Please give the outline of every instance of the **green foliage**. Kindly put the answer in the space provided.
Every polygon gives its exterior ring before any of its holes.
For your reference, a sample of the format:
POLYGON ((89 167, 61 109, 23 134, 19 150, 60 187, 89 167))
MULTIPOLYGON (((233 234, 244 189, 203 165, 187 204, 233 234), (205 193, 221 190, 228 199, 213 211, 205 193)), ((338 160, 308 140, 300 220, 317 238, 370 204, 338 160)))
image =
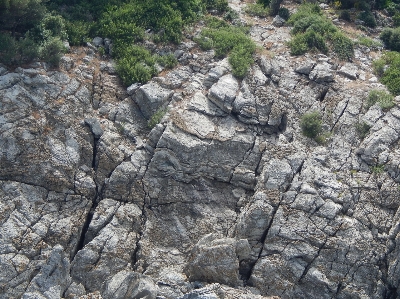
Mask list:
POLYGON ((258 3, 256 4, 247 4, 245 8, 245 12, 250 15, 252 16, 265 17, 269 16, 270 12, 269 7, 265 7, 264 5, 258 3))
POLYGON ((166 113, 168 111, 165 109, 159 109, 158 111, 154 113, 148 121, 148 127, 152 129, 153 128, 160 122, 166 113))
POLYGON ((375 28, 377 24, 374 16, 371 11, 366 10, 359 14, 358 17, 360 20, 364 21, 365 26, 372 28, 375 28))
POLYGON ((386 48, 390 50, 396 51, 400 51, 400 27, 394 29, 386 28, 381 32, 380 38, 383 42, 386 48))
POLYGON ((239 18, 239 17, 238 13, 234 10, 230 8, 224 13, 223 18, 225 21, 229 21, 231 22, 239 18))
POLYGON ((305 3, 301 5, 297 9, 296 13, 292 14, 289 19, 288 22, 289 25, 293 25, 297 22, 305 18, 307 18, 311 15, 322 15, 321 9, 318 5, 309 3, 305 3))
POLYGON ((372 173, 376 175, 379 174, 383 173, 384 171, 384 166, 383 164, 379 165, 379 164, 375 166, 373 166, 370 168, 372 173))
POLYGON ((400 95, 400 52, 386 52, 381 58, 373 63, 375 73, 379 76, 382 83, 385 84, 389 91, 394 95, 400 95))
POLYGON ((288 9, 284 7, 280 7, 282 8, 279 8, 278 13, 279 16, 285 20, 288 20, 290 16, 290 13, 288 9))
POLYGON ((179 63, 173 54, 168 54, 166 55, 156 57, 156 61, 163 66, 170 69, 174 67, 179 63))
POLYGON ((228 5, 228 1, 226 0, 205 0, 206 9, 211 10, 216 10, 219 12, 223 12, 227 11, 229 7, 228 5))
POLYGON ((289 18, 288 24, 293 25, 291 33, 293 36, 292 40, 288 43, 292 55, 301 55, 309 51, 318 51, 326 54, 329 50, 329 45, 341 60, 349 60, 354 56, 353 42, 337 29, 330 20, 325 17, 321 12, 319 6, 312 4, 304 4, 299 7, 298 11, 289 18), (331 42, 328 45, 326 42, 327 41, 331 42))
POLYGON ((300 126, 302 130, 303 135, 307 137, 313 138, 315 139, 322 131, 322 118, 319 112, 315 111, 316 112, 307 113, 303 115, 301 119, 300 126))
POLYGON ((350 60, 354 55, 354 51, 353 42, 346 36, 342 33, 338 31, 338 32, 334 33, 331 38, 332 44, 332 48, 333 50, 341 60, 350 60))
POLYGON ((380 48, 383 46, 381 42, 375 40, 365 36, 360 36, 357 41, 356 43, 359 45, 365 46, 371 49, 375 50, 380 48))
POLYGON ((257 0, 257 4, 262 5, 264 8, 269 7, 270 1, 272 0, 257 0))
POLYGON ((213 18, 211 18, 206 21, 208 28, 202 30, 200 37, 195 40, 202 49, 215 49, 215 53, 217 57, 224 57, 230 53, 229 61, 232 66, 233 74, 242 79, 246 74, 250 66, 254 61, 252 56, 256 49, 254 42, 246 35, 246 28, 243 27, 231 26, 225 22, 222 22, 213 18))
POLYGON ((376 103, 378 103, 383 110, 387 110, 395 106, 394 99, 393 101, 394 97, 390 94, 384 91, 380 90, 371 90, 369 93, 366 104, 367 108, 368 108, 372 106, 376 103))
POLYGON ((342 10, 339 14, 339 18, 346 21, 351 21, 351 15, 349 11, 347 10, 342 10))
POLYGON ((399 27, 400 25, 400 12, 398 12, 392 17, 393 23, 393 24, 395 27, 399 27))
POLYGON ((57 67, 59 66, 60 59, 65 51, 65 48, 62 41, 58 38, 52 38, 44 43, 43 47, 40 51, 40 58, 47 62, 52 66, 57 67))
POLYGON ((365 122, 357 122, 355 125, 356 131, 362 141, 369 133, 370 128, 372 127, 365 122))
POLYGON ((66 25, 66 31, 68 36, 68 40, 70 44, 70 45, 75 46, 83 45, 84 43, 88 38, 92 27, 92 23, 83 21, 76 21, 74 22, 67 22, 66 25))

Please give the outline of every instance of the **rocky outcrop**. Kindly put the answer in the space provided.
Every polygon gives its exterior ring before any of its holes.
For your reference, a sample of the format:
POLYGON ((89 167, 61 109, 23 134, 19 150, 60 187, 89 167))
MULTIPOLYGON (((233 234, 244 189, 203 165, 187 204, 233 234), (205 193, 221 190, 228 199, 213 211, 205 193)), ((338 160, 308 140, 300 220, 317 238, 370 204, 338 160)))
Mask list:
MULTIPOLYGON (((340 65, 325 55, 292 58, 284 43, 290 28, 254 24, 249 32, 256 41, 275 44, 269 49, 276 52, 275 56, 260 54, 243 81, 233 77, 227 60, 218 60, 213 51, 203 52, 192 43, 183 43, 173 50, 180 63, 178 67, 144 84, 122 89, 111 62, 99 60, 92 49, 77 49, 63 58, 60 70, 51 70, 41 63, 11 71, 0 67, 0 147, 0 292, 4 298, 269 298, 384 298, 399 297, 399 167, 400 114, 398 104, 387 112, 375 105, 367 109, 364 100, 370 87, 384 88, 365 77, 371 64, 371 55, 358 51, 354 62, 340 65), (327 139, 325 145, 301 135, 300 122, 302 114, 317 110, 321 115, 327 139), (164 117, 153 129, 148 128, 147 121, 160 110, 166 111, 164 117), (357 132, 356 124, 363 121, 372 127, 363 140, 357 132)), ((106 46, 105 40, 95 39, 93 48, 106 46)))

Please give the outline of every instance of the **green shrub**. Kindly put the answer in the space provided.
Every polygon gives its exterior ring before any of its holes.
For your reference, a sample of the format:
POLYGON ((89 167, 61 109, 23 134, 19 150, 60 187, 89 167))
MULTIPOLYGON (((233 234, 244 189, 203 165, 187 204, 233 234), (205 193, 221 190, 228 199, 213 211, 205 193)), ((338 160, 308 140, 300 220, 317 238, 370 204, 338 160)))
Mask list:
POLYGON ((311 15, 322 15, 320 7, 318 5, 309 3, 304 3, 298 7, 298 9, 295 13, 291 15, 288 21, 288 24, 293 25, 298 21, 307 18, 311 15))
POLYGON ((294 36, 288 44, 290 48, 291 55, 302 55, 306 53, 309 50, 308 45, 305 39, 304 34, 300 34, 295 36, 294 36))
POLYGON ((400 12, 398 12, 392 17, 393 23, 393 24, 395 27, 399 27, 400 25, 400 12))
POLYGON ((364 22, 365 26, 372 28, 375 28, 377 24, 374 16, 371 11, 364 11, 358 15, 358 18, 364 22))
POLYGON ((230 8, 225 13, 223 16, 224 20, 232 22, 234 20, 238 19, 239 17, 238 13, 234 10, 230 8))
POLYGON ((359 122, 355 124, 356 131, 362 141, 369 133, 370 128, 372 127, 365 122, 359 122))
POLYGON ((307 137, 313 138, 315 139, 322 131, 322 118, 319 112, 315 111, 316 112, 307 113, 303 115, 301 119, 300 126, 302 130, 303 135, 307 137))
POLYGON ((60 60, 62 56, 65 51, 65 48, 62 41, 58 38, 53 38, 49 40, 43 45, 43 46, 40 52, 40 58, 47 62, 52 66, 57 68, 59 65, 60 60))
POLYGON ((148 121, 148 127, 152 129, 153 128, 160 122, 166 113, 168 111, 165 109, 160 109, 155 112, 148 121))
POLYGON ((221 58, 224 57, 230 53, 229 61, 232 67, 233 74, 242 79, 246 74, 250 65, 253 63, 253 55, 256 49, 254 42, 246 35, 247 29, 244 27, 231 26, 226 23, 222 23, 214 18, 210 18, 205 22, 209 27, 202 30, 200 37, 195 40, 202 49, 215 49, 216 56, 221 58))
POLYGON ((89 36, 90 31, 92 27, 92 23, 87 22, 83 21, 76 21, 72 22, 67 22, 66 25, 66 31, 68 36, 68 40, 71 46, 78 46, 83 45, 88 38, 89 36))
POLYGON ((353 43, 349 38, 342 33, 341 32, 337 32, 332 35, 331 41, 332 39, 332 46, 333 50, 341 60, 351 60, 352 57, 353 59, 354 54, 354 50, 353 43))
POLYGON ((257 4, 262 5, 264 7, 268 7, 270 3, 271 0, 257 0, 257 4))
POLYGON ((380 90, 371 90, 369 93, 367 100, 366 107, 369 108, 375 104, 376 103, 378 103, 383 110, 387 110, 393 107, 394 105, 393 96, 390 94, 384 91, 380 90))
POLYGON ((277 15, 281 4, 284 1, 282 0, 270 0, 270 5, 269 3, 270 11, 270 15, 273 16, 277 15))
POLYGON ((351 15, 349 11, 347 10, 342 10, 339 14, 339 18, 346 21, 351 21, 351 15))
POLYGON ((12 38, 9 34, 5 33, 0 33, 0 62, 3 63, 7 65, 11 65, 14 61, 15 54, 17 51, 18 47, 16 42, 14 38, 12 38))
POLYGON ((173 54, 169 54, 165 55, 156 57, 156 61, 163 66, 170 69, 174 67, 178 64, 178 62, 176 58, 173 54))
POLYGON ((288 9, 284 7, 280 7, 282 8, 279 8, 278 13, 279 16, 285 20, 288 20, 290 16, 290 13, 288 9))
POLYGON ((329 50, 328 44, 324 41, 330 41, 331 48, 341 60, 349 60, 354 56, 353 42, 337 29, 330 20, 325 17, 321 12, 319 6, 312 4, 304 4, 299 7, 297 12, 290 16, 288 23, 293 26, 291 33, 293 35, 292 40, 288 43, 292 55, 301 55, 309 51, 314 51, 316 50, 323 53, 327 53, 329 50))
POLYGON ((26 38, 20 40, 18 43, 18 52, 19 56, 18 58, 20 63, 26 63, 30 62, 39 57, 40 49, 38 44, 33 40, 28 37, 24 37, 26 38))
POLYGON ((245 12, 250 15, 252 16, 265 17, 269 16, 270 12, 269 8, 257 3, 258 4, 247 4, 245 8, 245 12))
POLYGON ((400 52, 386 52, 378 61, 374 61, 373 65, 375 73, 379 76, 382 83, 385 84, 388 89, 392 94, 396 95, 400 95, 400 52))
POLYGON ((394 29, 386 28, 381 32, 380 38, 383 42, 386 48, 390 50, 396 51, 400 51, 400 27, 394 29))
POLYGON ((229 7, 228 5, 228 1, 226 0, 205 0, 206 8, 209 10, 216 10, 219 12, 223 12, 227 11, 229 7))

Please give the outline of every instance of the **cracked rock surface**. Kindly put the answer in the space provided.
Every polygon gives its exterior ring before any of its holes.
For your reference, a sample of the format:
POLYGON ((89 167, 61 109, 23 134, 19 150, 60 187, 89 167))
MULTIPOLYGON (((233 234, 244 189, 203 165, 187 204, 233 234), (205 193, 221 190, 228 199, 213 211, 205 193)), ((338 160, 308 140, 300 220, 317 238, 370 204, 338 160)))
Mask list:
MULTIPOLYGON (((367 77, 372 61, 370 54, 358 51, 354 62, 345 64, 323 55, 291 58, 282 37, 289 37, 290 28, 271 26, 272 19, 255 21, 249 33, 261 45, 274 42, 269 51, 276 51, 275 55, 257 54, 256 61, 243 81, 232 77, 228 61, 215 58, 213 51, 203 52, 190 42, 178 46, 180 66, 162 76, 154 78, 147 84, 123 88, 113 70, 84 47, 64 56, 61 70, 50 70, 41 63, 0 73, 0 298, 181 298, 396 298, 400 296, 400 203, 399 198, 400 166, 400 98, 392 109, 384 112, 377 104, 367 109, 365 102, 370 87, 385 88, 367 77), (331 134, 324 145, 301 135, 300 122, 302 114, 319 110, 323 120, 323 130, 331 134), (167 111, 160 123, 150 130, 147 125, 148 118, 161 109, 167 111), (363 141, 358 134, 355 124, 365 122, 372 127, 363 141), (84 56, 86 63, 76 58, 84 56)), ((240 1, 231 1, 232 7, 239 12, 243 5, 240 1)))

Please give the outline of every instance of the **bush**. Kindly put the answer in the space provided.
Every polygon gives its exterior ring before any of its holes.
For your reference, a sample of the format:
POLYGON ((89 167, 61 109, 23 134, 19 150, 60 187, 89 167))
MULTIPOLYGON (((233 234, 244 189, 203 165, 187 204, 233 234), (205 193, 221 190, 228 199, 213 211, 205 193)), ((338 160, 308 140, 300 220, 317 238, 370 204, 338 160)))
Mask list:
POLYGON ((386 28, 381 32, 380 38, 383 42, 386 48, 390 50, 396 51, 400 51, 400 27, 394 29, 386 28))
POLYGON ((174 67, 178 64, 178 62, 176 58, 173 54, 166 54, 168 55, 158 56, 156 59, 157 62, 163 66, 170 69, 174 67))
POLYGON ((269 3, 270 11, 270 15, 273 16, 277 15, 280 8, 280 6, 283 1, 284 0, 270 0, 270 5, 269 3))
POLYGON ((92 24, 88 22, 80 21, 77 21, 73 22, 67 22, 66 25, 66 31, 68 36, 68 40, 71 46, 79 46, 84 44, 86 40, 89 36, 90 31, 92 27, 92 24))
POLYGON ((252 56, 255 51, 256 47, 254 43, 246 34, 246 28, 244 27, 231 26, 225 22, 222 23, 220 20, 215 20, 215 18, 206 19, 207 28, 203 30, 199 38, 195 39, 196 41, 202 49, 215 49, 215 53, 217 57, 224 57, 230 53, 229 61, 232 66, 233 74, 242 79, 246 74, 249 67, 254 61, 252 56))
POLYGON ((347 21, 351 21, 351 15, 349 11, 347 10, 342 10, 339 14, 339 19, 341 19, 347 21))
POLYGON ((383 110, 387 110, 395 106, 393 99, 394 97, 390 94, 384 91, 380 90, 371 90, 368 96, 367 100, 366 107, 369 108, 375 104, 378 103, 383 110))
POLYGON ((209 10, 216 10, 219 12, 223 12, 227 11, 229 7, 228 5, 228 1, 226 0, 205 0, 206 8, 209 10))
POLYGON ((270 12, 269 8, 264 6, 264 5, 258 3, 256 4, 247 4, 245 8, 245 12, 250 15, 252 16, 265 17, 269 16, 270 12))
POLYGON ((341 60, 349 60, 353 57, 354 53, 353 45, 352 41, 348 38, 336 28, 331 21, 321 14, 319 6, 312 4, 302 4, 296 13, 289 17, 288 24, 293 26, 291 33, 294 36, 288 44, 292 55, 301 55, 311 50, 316 50, 326 54, 329 50, 329 46, 325 43, 326 40, 330 41, 330 45, 332 49, 338 56, 341 60))
POLYGON ((270 3, 271 0, 257 0, 257 4, 262 5, 264 7, 268 7, 270 3))
POLYGON ((400 95, 400 53, 396 52, 386 52, 381 58, 373 63, 374 70, 375 74, 379 76, 382 83, 385 84, 389 91, 394 95, 400 95))
POLYGON ((280 8, 278 11, 278 15, 285 20, 288 20, 290 16, 290 13, 288 9, 284 7, 280 8))
POLYGON ((6 65, 10 65, 14 62, 14 58, 18 48, 17 43, 14 38, 13 38, 8 34, 4 33, 0 33, 0 62, 6 64, 6 65))
POLYGON ((349 38, 342 33, 340 32, 335 32, 337 33, 333 34, 331 39, 332 41, 332 46, 333 50, 341 60, 351 60, 352 57, 353 59, 354 54, 354 50, 353 43, 349 38))
POLYGON ((392 17, 393 23, 393 24, 395 27, 399 27, 400 25, 400 13, 398 12, 392 17))
POLYGON ((66 49, 65 48, 62 41, 58 38, 54 38, 49 40, 43 45, 43 46, 40 52, 40 58, 47 62, 52 66, 55 67, 58 67, 61 58, 66 49))
POLYGON ((302 130, 303 135, 307 137, 313 138, 315 139, 322 131, 322 118, 319 112, 315 111, 316 112, 307 113, 303 115, 301 119, 300 126, 302 130))
POLYGON ((364 22, 365 26, 372 28, 375 28, 377 24, 374 16, 371 11, 364 11, 358 15, 358 19, 362 20, 364 22))

